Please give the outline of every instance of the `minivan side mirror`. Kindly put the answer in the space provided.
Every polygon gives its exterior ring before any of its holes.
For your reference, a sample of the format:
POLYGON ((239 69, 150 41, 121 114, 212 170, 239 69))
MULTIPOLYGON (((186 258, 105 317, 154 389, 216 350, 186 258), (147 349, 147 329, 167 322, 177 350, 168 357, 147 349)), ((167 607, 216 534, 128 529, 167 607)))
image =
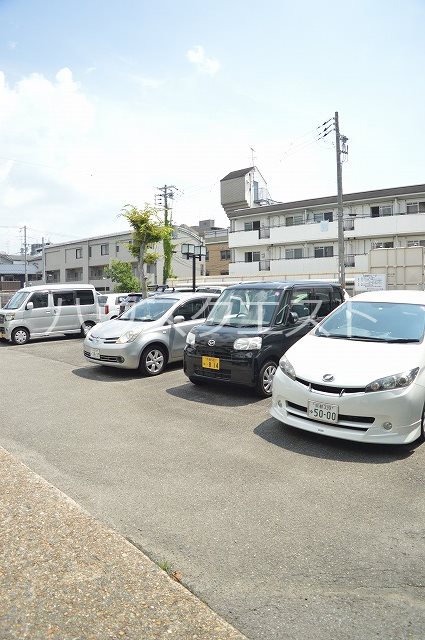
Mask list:
POLYGON ((185 321, 185 317, 182 315, 178 315, 173 318, 173 322, 174 324, 178 324, 184 321, 185 321))
POLYGON ((299 317, 297 313, 293 311, 290 311, 288 315, 288 323, 290 324, 294 324, 298 321, 299 317))
POLYGON ((27 311, 28 310, 32 310, 34 307, 34 303, 32 302, 28 302, 26 306, 27 311))

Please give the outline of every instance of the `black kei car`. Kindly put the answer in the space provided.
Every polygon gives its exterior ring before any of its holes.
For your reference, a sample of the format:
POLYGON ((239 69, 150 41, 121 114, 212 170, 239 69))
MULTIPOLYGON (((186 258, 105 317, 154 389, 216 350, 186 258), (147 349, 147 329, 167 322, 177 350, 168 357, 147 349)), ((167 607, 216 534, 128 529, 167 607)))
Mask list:
POLYGON ((309 331, 344 300, 344 292, 339 284, 312 280, 295 282, 264 282, 240 284, 228 287, 221 295, 204 324, 197 326, 188 334, 184 355, 184 372, 192 383, 201 384, 208 381, 228 382, 253 387, 261 397, 271 396, 273 377, 281 357, 288 348, 309 331))

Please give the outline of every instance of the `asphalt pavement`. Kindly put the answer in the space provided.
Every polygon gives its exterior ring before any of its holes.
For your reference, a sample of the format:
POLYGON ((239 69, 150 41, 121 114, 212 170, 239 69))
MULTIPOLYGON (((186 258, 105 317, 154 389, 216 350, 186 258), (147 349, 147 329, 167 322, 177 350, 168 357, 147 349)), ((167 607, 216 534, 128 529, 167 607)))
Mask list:
POLYGON ((0 444, 32 470, 157 563, 166 564, 181 577, 181 583, 248 638, 268 639, 363 640, 422 639, 425 635, 425 502, 423 494, 425 446, 391 447, 358 445, 285 428, 269 416, 269 400, 258 400, 251 391, 222 386, 193 387, 175 364, 158 378, 142 379, 138 374, 95 366, 83 360, 81 339, 35 341, 22 347, 0 345, 2 380, 2 414, 0 444))

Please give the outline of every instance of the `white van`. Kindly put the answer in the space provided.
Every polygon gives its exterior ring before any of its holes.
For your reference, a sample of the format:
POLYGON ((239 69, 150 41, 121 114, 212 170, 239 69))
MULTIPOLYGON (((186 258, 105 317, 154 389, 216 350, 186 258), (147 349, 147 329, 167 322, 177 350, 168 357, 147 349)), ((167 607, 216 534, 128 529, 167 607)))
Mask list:
POLYGON ((25 344, 30 338, 66 334, 79 334, 83 337, 99 320, 99 313, 98 294, 92 285, 84 284, 76 284, 54 285, 46 285, 28 286, 17 291, 4 307, 0 309, 0 339, 8 340, 15 344, 25 344))

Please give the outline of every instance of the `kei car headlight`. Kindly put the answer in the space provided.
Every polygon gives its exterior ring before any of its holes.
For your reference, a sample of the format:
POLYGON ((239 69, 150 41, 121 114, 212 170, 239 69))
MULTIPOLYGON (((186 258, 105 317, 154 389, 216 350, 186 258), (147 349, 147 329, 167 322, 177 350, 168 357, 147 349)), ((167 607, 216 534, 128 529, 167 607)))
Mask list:
POLYGON ((286 356, 282 356, 281 360, 280 358, 279 366, 282 372, 295 381, 296 377, 295 370, 293 366, 287 358, 286 356))
POLYGON ((6 314, 5 315, 5 321, 11 321, 15 319, 15 314, 13 313, 8 313, 6 314))
POLYGON ((413 382, 417 375, 419 370, 419 366, 407 372, 400 373, 375 380, 365 387, 365 392, 373 392, 401 388, 409 386, 413 382))
POLYGON ((239 338, 235 340, 233 347, 236 350, 257 350, 261 349, 262 343, 262 338, 258 336, 254 337, 244 338, 239 338))
POLYGON ((196 337, 195 332, 194 334, 191 330, 187 335, 186 340, 187 345, 193 346, 194 344, 195 346, 196 337))
POLYGON ((120 336, 116 342, 120 344, 124 344, 127 343, 132 342, 138 337, 141 332, 139 331, 135 331, 129 330, 121 336, 120 336))

